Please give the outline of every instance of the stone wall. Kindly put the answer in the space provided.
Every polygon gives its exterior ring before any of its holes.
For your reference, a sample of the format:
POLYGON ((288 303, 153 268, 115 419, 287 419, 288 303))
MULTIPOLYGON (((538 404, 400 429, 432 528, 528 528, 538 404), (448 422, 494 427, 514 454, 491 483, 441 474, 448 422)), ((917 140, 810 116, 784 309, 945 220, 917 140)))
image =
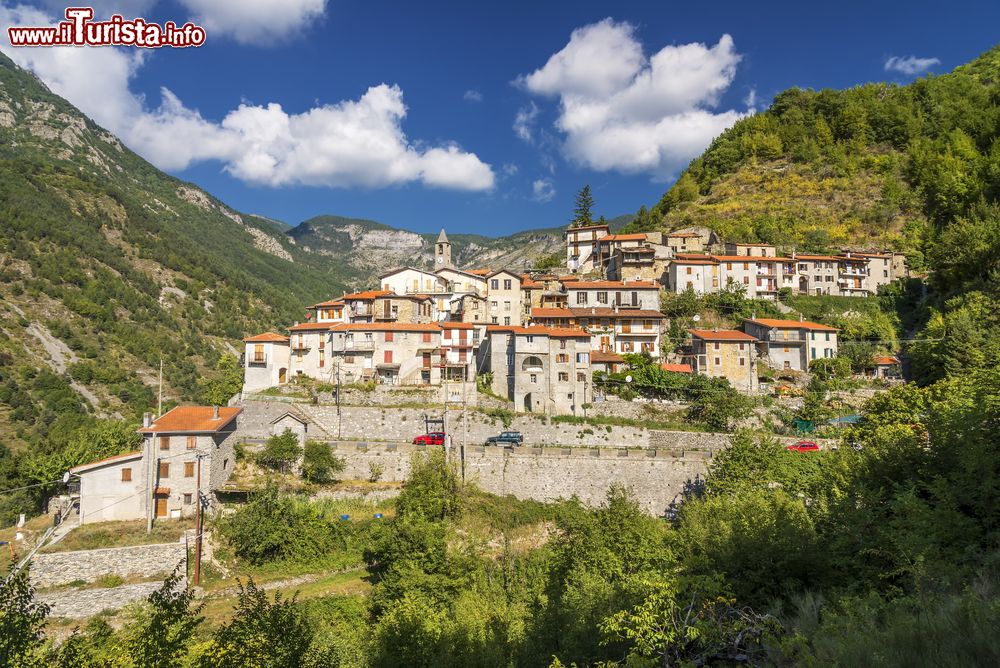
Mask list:
POLYGON ((38 587, 50 587, 80 581, 92 582, 104 576, 117 575, 123 578, 146 578, 161 577, 172 572, 177 565, 185 562, 187 556, 186 543, 177 543, 146 545, 129 547, 79 551, 40 553, 35 556, 30 567, 30 574, 33 584, 38 587))

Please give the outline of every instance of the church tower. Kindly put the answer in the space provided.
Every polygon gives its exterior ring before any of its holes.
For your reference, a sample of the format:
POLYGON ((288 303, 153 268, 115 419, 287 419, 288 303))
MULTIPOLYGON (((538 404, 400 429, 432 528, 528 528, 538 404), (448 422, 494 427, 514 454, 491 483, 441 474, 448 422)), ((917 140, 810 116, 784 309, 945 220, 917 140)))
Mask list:
POLYGON ((435 252, 435 269, 446 268, 452 268, 452 263, 451 246, 443 227, 436 241, 435 252))

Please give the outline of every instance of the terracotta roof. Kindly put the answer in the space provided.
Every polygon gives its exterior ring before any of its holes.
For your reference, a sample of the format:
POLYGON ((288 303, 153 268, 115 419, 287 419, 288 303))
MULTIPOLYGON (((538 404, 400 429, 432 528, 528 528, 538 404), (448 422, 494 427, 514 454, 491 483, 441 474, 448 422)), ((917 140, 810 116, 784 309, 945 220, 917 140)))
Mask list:
POLYGON ((368 290, 344 295, 340 300, 372 300, 378 297, 393 294, 392 291, 386 290, 368 290))
POLYGON ((489 275, 493 271, 488 268, 480 268, 478 269, 472 269, 466 270, 466 273, 483 276, 489 275))
POLYGON ((540 289, 544 287, 542 283, 537 282, 526 275, 523 275, 521 281, 521 289, 540 289))
POLYGON ((710 257, 707 253, 703 253, 676 253, 676 258, 685 259, 706 259, 710 257))
POLYGON ((239 407, 218 407, 219 415, 218 419, 213 417, 214 410, 213 406, 179 406, 160 416, 150 427, 138 429, 139 433, 168 432, 217 432, 227 425, 241 413, 243 409, 239 407))
POLYGON ((881 356, 875 358, 875 364, 881 366, 890 366, 894 365, 899 364, 899 359, 895 357, 889 356, 881 356))
POLYGON ((832 327, 809 321, 790 320, 780 319, 751 319, 746 321, 772 328, 783 329, 802 329, 822 331, 839 331, 838 328, 832 327))
POLYGON ((667 234, 668 238, 693 238, 697 237, 700 238, 701 236, 700 234, 692 232, 675 232, 667 234))
POLYGON ((860 257, 871 258, 889 259, 893 255, 884 253, 879 253, 861 252, 851 251, 852 255, 855 255, 860 257))
POLYGON ((796 254, 794 260, 821 261, 838 261, 841 259, 839 256, 825 255, 800 254, 796 254))
POLYGON ((344 323, 329 325, 330 332, 359 331, 426 332, 438 332, 442 329, 439 323, 425 323, 421 324, 413 323, 398 323, 388 322, 384 323, 375 322, 371 323, 344 323))
POLYGON ((153 495, 169 495, 171 490, 169 487, 155 487, 153 491, 153 495))
POLYGON ((578 282, 581 280, 579 276, 571 274, 572 275, 567 275, 557 276, 556 279, 560 282, 578 282))
POLYGON ((540 308, 536 307, 531 309, 531 316, 534 318, 572 318, 574 314, 567 308, 540 308))
POLYGON ((606 241, 645 241, 648 236, 644 233, 636 233, 634 234, 609 234, 597 240, 601 242, 606 241))
POLYGON ((606 307, 569 307, 568 309, 576 318, 595 317, 607 317, 614 318, 618 317, 629 318, 659 319, 667 317, 658 311, 649 309, 620 309, 616 312, 614 308, 606 307))
POLYGON ((576 290, 583 289, 600 289, 604 288, 615 289, 658 289, 659 287, 656 283, 643 281, 578 281, 571 281, 572 285, 566 285, 567 289, 572 289, 576 290))
POLYGON ((622 363, 623 359, 621 355, 612 352, 598 351, 591 351, 590 358, 592 363, 622 363))
POLYGON ((738 330, 703 330, 689 329, 688 331, 692 336, 703 340, 714 341, 734 341, 732 342, 757 341, 755 337, 738 330))
POLYGON ((344 304, 343 299, 335 299, 322 302, 314 305, 312 308, 326 307, 333 306, 343 306, 344 304))
POLYGON ((771 244, 763 243, 734 243, 730 244, 738 247, 775 247, 771 244))
POLYGON ((101 466, 101 465, 141 458, 143 452, 139 451, 136 451, 106 458, 74 467, 70 468, 70 472, 75 472, 82 471, 101 466))
POLYGON ((439 324, 442 328, 447 329, 462 329, 462 330, 474 328, 474 324, 465 322, 441 322, 437 324, 439 324))
POLYGON ((554 338, 590 338, 590 334, 581 328, 572 328, 554 327, 534 326, 520 327, 510 326, 490 325, 486 327, 488 332, 508 332, 518 335, 531 335, 546 336, 554 338))
POLYGON ((762 262, 769 263, 794 262, 793 258, 779 257, 745 256, 747 255, 712 255, 711 257, 717 261, 732 262, 762 262))
POLYGON ((679 259, 675 259, 672 264, 681 265, 716 265, 717 261, 710 259, 693 259, 681 258, 679 259))
POLYGON ((392 299, 413 300, 422 301, 431 298, 427 295, 421 294, 397 294, 393 292, 389 292, 385 294, 375 298, 377 299, 392 299))
POLYGON ((288 336, 279 334, 272 332, 267 332, 246 338, 242 341, 250 343, 289 343, 288 336))
POLYGON ((692 367, 688 364, 662 363, 660 366, 664 371, 682 373, 688 374, 692 373, 692 367))
POLYGON ((306 323, 302 323, 288 327, 289 331, 320 331, 327 330, 335 323, 326 322, 322 323, 316 322, 308 322, 306 323))

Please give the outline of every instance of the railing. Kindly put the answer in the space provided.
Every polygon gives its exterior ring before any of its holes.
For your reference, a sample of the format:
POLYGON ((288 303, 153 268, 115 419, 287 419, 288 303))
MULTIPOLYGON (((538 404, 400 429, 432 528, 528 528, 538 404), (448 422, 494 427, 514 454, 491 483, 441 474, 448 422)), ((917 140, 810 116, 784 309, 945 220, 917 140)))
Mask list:
POLYGON ((365 351, 374 350, 375 344, 374 340, 362 340, 358 341, 350 340, 346 340, 343 342, 336 342, 332 344, 330 348, 332 352, 359 351, 365 351))
POLYGON ((779 343, 801 343, 807 341, 807 338, 798 332, 783 332, 770 331, 764 336, 764 340, 779 343))
POLYGON ((252 359, 248 362, 248 366, 253 367, 266 367, 268 364, 266 357, 264 358, 256 359, 252 359))

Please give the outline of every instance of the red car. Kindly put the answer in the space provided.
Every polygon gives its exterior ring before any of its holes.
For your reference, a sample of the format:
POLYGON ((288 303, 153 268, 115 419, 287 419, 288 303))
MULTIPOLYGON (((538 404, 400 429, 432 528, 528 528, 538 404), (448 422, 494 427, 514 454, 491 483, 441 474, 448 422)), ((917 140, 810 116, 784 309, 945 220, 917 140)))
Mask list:
POLYGON ((793 452, 804 452, 817 451, 821 449, 817 443, 808 441, 801 441, 795 444, 787 446, 786 449, 793 452))
POLYGON ((433 432, 415 437, 412 442, 419 445, 443 445, 445 438, 445 432, 433 432))

